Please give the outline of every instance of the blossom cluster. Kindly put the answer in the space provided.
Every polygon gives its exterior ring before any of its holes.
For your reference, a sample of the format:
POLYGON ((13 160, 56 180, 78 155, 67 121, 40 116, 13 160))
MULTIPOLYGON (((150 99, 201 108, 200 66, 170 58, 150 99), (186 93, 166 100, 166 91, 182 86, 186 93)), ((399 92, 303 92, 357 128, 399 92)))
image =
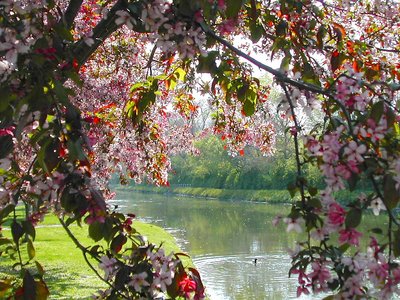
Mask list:
MULTIPOLYGON (((180 274, 181 262, 171 254, 167 256, 162 248, 155 249, 154 245, 149 245, 141 250, 146 250, 144 256, 134 251, 130 257, 126 256, 121 258, 126 262, 123 264, 114 257, 102 256, 99 264, 99 268, 104 271, 104 278, 110 281, 115 280, 115 277, 123 266, 130 266, 129 276, 125 280, 126 286, 135 294, 142 297, 154 298, 161 297, 167 294, 167 289, 177 277, 180 278, 180 274), (134 272, 136 264, 142 266, 139 272, 134 272), (140 256, 140 262, 136 261, 140 256)), ((197 289, 197 284, 195 280, 185 274, 182 279, 178 279, 179 294, 186 299, 196 299, 200 300, 205 298, 204 290, 197 289)), ((104 299, 103 297, 110 294, 111 290, 104 290, 93 296, 94 299, 104 299)))
MULTIPOLYGON (((194 23, 189 23, 186 21, 178 21, 171 2, 166 0, 156 0, 152 1, 148 1, 143 7, 140 18, 148 32, 152 33, 145 38, 156 42, 157 47, 159 47, 162 52, 168 55, 172 55, 178 52, 181 59, 186 59, 187 58, 192 59, 199 53, 204 55, 207 53, 204 51, 206 42, 205 35, 201 28, 193 22, 194 23)), ((128 28, 132 29, 133 25, 138 22, 125 11, 120 11, 116 13, 119 17, 115 20, 117 25, 125 24, 128 28)))

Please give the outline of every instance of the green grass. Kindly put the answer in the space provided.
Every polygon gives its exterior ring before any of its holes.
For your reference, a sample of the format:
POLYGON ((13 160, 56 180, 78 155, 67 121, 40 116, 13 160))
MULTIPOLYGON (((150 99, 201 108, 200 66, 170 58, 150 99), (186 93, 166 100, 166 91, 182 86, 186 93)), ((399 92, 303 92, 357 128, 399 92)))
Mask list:
MULTIPOLYGON (((104 288, 105 284, 90 270, 85 261, 80 250, 75 246, 63 228, 59 224, 55 216, 47 216, 44 221, 36 229, 36 239, 34 243, 36 251, 36 260, 41 263, 45 271, 44 279, 48 285, 50 292, 50 299, 90 299, 90 296, 99 289, 104 288)), ((132 226, 143 235, 147 236, 149 241, 157 245, 162 244, 167 253, 173 252, 181 252, 174 239, 173 236, 158 226, 135 221, 132 226)), ((88 236, 86 225, 81 228, 76 225, 70 225, 71 230, 81 243, 85 246, 92 245, 93 241, 88 236)), ((14 276, 19 273, 11 268, 12 262, 8 259, 0 257, 0 278, 14 276)), ((183 264, 191 266, 193 265, 189 258, 182 258, 183 264)), ((3 231, 5 236, 10 236, 10 232, 5 225, 3 231)))
POLYGON ((172 194, 193 197, 200 197, 213 199, 228 200, 236 201, 240 200, 256 202, 281 203, 288 203, 291 201, 289 192, 285 190, 247 190, 221 189, 201 187, 172 187, 168 188, 164 187, 157 187, 140 185, 140 186, 119 187, 116 189, 132 189, 136 191, 143 192, 165 194, 172 194))

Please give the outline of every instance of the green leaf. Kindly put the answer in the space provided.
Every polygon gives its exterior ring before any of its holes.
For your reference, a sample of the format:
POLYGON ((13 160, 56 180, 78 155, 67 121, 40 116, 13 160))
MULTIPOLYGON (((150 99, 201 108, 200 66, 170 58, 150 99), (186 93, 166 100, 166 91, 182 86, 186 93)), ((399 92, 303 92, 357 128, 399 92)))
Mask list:
POLYGON ((70 30, 69 30, 65 27, 64 27, 62 23, 58 23, 57 25, 53 26, 53 28, 58 35, 64 40, 71 41, 71 43, 74 39, 72 34, 70 30))
POLYGON ((327 31, 324 25, 321 25, 318 30, 317 33, 317 47, 320 49, 324 48, 323 47, 323 40, 327 33, 327 31))
POLYGON ((183 81, 184 81, 186 75, 186 71, 181 68, 177 68, 174 73, 176 76, 178 80, 183 81))
POLYGON ((70 159, 75 160, 80 160, 82 161, 87 160, 87 157, 83 149, 82 143, 80 139, 79 139, 75 141, 71 140, 68 140, 67 145, 69 153, 70 159))
POLYGON ((36 236, 35 228, 32 224, 31 222, 24 220, 21 223, 25 233, 31 236, 33 241, 34 239, 35 241, 35 234, 36 236))
POLYGON ((340 253, 344 253, 349 249, 350 245, 346 243, 346 244, 341 245, 338 249, 342 252, 340 253))
POLYGON ((63 85, 62 83, 58 81, 54 81, 54 87, 53 89, 56 95, 58 100, 62 103, 67 104, 69 103, 68 96, 71 95, 70 90, 64 86, 63 85))
POLYGON ((245 103, 246 98, 246 94, 249 88, 249 85, 246 83, 244 83, 244 84, 240 86, 237 90, 237 96, 239 101, 243 103, 244 101, 245 103))
POLYGON ((315 73, 314 69, 313 68, 310 64, 306 63, 307 64, 304 64, 302 72, 301 71, 302 76, 301 78, 304 82, 314 84, 318 86, 321 86, 321 84, 319 80, 319 78, 315 73))
POLYGON ((384 101, 380 101, 375 103, 374 103, 371 109, 370 118, 371 118, 377 123, 379 122, 384 112, 384 101))
POLYGON ((254 22, 253 21, 250 25, 249 30, 250 28, 250 36, 251 40, 253 43, 257 43, 260 40, 264 33, 265 32, 263 27, 261 27, 263 26, 254 22))
POLYGON ((1 144, 0 151, 0 159, 4 158, 12 152, 13 148, 13 141, 11 136, 9 135, 5 136, 0 136, 0 146, 1 144))
POLYGON ((288 24, 285 20, 281 20, 276 26, 276 35, 279 36, 285 36, 287 33, 288 28, 288 24))
POLYGON ((308 200, 308 205, 314 208, 322 208, 322 206, 321 201, 317 198, 312 197, 312 198, 308 200))
POLYGON ((380 228, 373 228, 370 230, 372 233, 379 234, 383 234, 383 230, 380 228))
POLYGON ((115 277, 115 286, 118 290, 119 289, 123 288, 125 284, 130 278, 130 271, 128 267, 126 266, 122 266, 124 267, 120 268, 115 277))
POLYGON ((214 74, 216 73, 218 69, 216 63, 216 58, 218 54, 218 52, 214 51, 210 51, 207 56, 200 56, 198 59, 197 72, 200 73, 207 73, 214 74))
POLYGON ((225 11, 227 18, 236 18, 242 6, 242 0, 227 0, 226 3, 226 9, 225 11))
POLYGON ((19 223, 14 220, 13 221, 11 225, 11 230, 13 239, 16 244, 18 244, 20 238, 23 236, 24 232, 23 228, 22 227, 19 223))
POLYGON ((383 201, 387 206, 390 209, 394 209, 397 205, 400 199, 400 196, 396 188, 396 182, 391 175, 387 175, 384 177, 384 181, 383 188, 384 188, 383 193, 384 197, 383 201))
POLYGON ((104 223, 101 223, 97 221, 96 221, 89 225, 89 236, 96 242, 100 241, 104 236, 103 231, 104 227, 104 223))
POLYGON ((36 298, 36 283, 33 277, 28 270, 24 270, 23 283, 23 299, 26 300, 35 300, 36 298))
POLYGON ((312 186, 308 187, 308 191, 310 195, 310 196, 314 196, 317 195, 318 191, 318 189, 314 187, 310 187, 312 186))
POLYGON ((42 266, 39 262, 35 261, 36 268, 38 271, 39 275, 43 276, 45 272, 43 267, 42 266))
POLYGON ((37 161, 42 169, 47 173, 50 173, 45 162, 46 152, 46 150, 49 144, 50 144, 50 140, 48 139, 41 145, 40 149, 37 154, 37 161))
POLYGON ((362 212, 360 209, 356 208, 353 208, 347 213, 345 222, 346 228, 356 228, 360 223, 362 219, 362 212))
POLYGON ((35 256, 35 249, 33 245, 32 240, 28 239, 27 244, 27 251, 29 259, 30 260, 32 260, 35 256))
POLYGON ((283 71, 288 71, 289 69, 289 67, 292 57, 290 54, 287 54, 282 60, 280 66, 280 70, 283 71))
POLYGON ((10 204, 8 205, 2 209, 0 211, 0 220, 2 220, 7 217, 10 213, 14 211, 15 207, 15 205, 14 204, 10 204))
POLYGON ((357 185, 357 183, 359 179, 359 175, 354 173, 353 172, 348 180, 347 178, 348 186, 349 184, 349 189, 350 191, 354 191, 357 185))
POLYGON ((288 184, 287 188, 291 196, 291 198, 295 198, 294 197, 298 191, 298 187, 295 185, 297 184, 291 183, 289 184, 288 184))
POLYGON ((400 230, 398 230, 394 232, 393 250, 393 253, 395 257, 399 257, 400 255, 400 230))
POLYGON ((110 247, 115 253, 117 253, 121 250, 123 245, 127 242, 127 237, 122 234, 118 234, 112 241, 110 247))
POLYGON ((16 99, 16 95, 10 92, 9 88, 4 87, 0 89, 1 100, 0 103, 0 112, 4 112, 5 110, 9 108, 9 106, 10 102, 16 99))
POLYGON ((254 102, 247 100, 243 103, 243 111, 246 116, 250 116, 254 114, 256 109, 256 104, 254 102))

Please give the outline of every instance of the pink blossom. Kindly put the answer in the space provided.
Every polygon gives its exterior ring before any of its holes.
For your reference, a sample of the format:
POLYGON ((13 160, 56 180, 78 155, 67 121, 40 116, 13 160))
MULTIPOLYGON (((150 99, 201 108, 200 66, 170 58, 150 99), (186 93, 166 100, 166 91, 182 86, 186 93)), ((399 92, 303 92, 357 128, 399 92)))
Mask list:
POLYGON ((349 160, 353 160, 360 163, 364 161, 364 159, 362 155, 366 153, 367 149, 367 148, 364 144, 358 145, 357 144, 355 141, 350 141, 347 147, 345 147, 344 152, 345 155, 347 155, 347 159, 349 160))
POLYGON ((178 284, 180 291, 182 292, 186 299, 191 299, 192 295, 195 293, 197 286, 196 282, 187 276, 185 276, 178 284))
POLYGON ((148 276, 149 275, 145 272, 141 272, 143 273, 135 274, 132 276, 132 280, 128 283, 128 285, 133 286, 136 291, 141 291, 142 287, 145 286, 150 286, 149 282, 146 281, 146 279, 148 276))
POLYGON ((357 296, 361 296, 365 294, 364 293, 362 287, 362 275, 360 272, 359 274, 355 274, 347 278, 344 284, 345 291, 342 295, 347 299, 354 299, 356 295, 357 296))
POLYGON ((369 268, 369 273, 368 273, 370 281, 374 284, 375 287, 381 288, 384 286, 389 274, 389 267, 388 263, 385 262, 384 259, 380 259, 380 260, 372 262, 370 262, 368 266, 369 268))
POLYGON ((0 129, 0 136, 4 136, 9 135, 13 137, 14 135, 15 126, 11 126, 4 128, 0 129))
POLYGON ((217 6, 219 10, 224 11, 226 8, 225 0, 218 0, 218 2, 217 6))
POLYGON ((272 221, 273 226, 277 226, 280 222, 282 220, 282 216, 281 215, 277 215, 277 217, 276 215, 272 221))
POLYGON ((359 239, 362 235, 362 234, 353 228, 348 228, 350 229, 343 229, 339 231, 340 236, 339 237, 339 243, 342 244, 349 243, 347 244, 353 245, 358 247, 359 245, 359 239))
POLYGON ((297 289, 297 297, 299 297, 303 294, 305 295, 309 295, 310 293, 309 289, 307 287, 303 286, 298 286, 297 289))
POLYGON ((315 239, 313 240, 321 241, 325 240, 328 234, 328 230, 326 228, 322 227, 323 228, 318 228, 310 233, 311 238, 315 239))
POLYGON ((167 290, 167 286, 171 285, 172 284, 172 280, 175 274, 174 270, 169 268, 165 265, 163 265, 159 271, 154 274, 153 283, 154 286, 160 289, 164 292, 167 290))
POLYGON ((339 226, 343 225, 343 224, 345 220, 346 212, 336 201, 329 206, 328 217, 329 223, 332 225, 339 226))
POLYGON ((99 268, 103 269, 103 270, 105 273, 104 277, 106 280, 110 278, 114 273, 116 269, 116 264, 117 260, 114 258, 109 258, 109 257, 104 255, 104 256, 101 257, 101 263, 99 263, 99 268))
POLYGON ((283 221, 288 225, 286 231, 288 232, 292 231, 296 231, 298 233, 302 232, 302 225, 304 221, 302 218, 284 218, 284 220, 283 221))
POLYGON ((331 278, 331 274, 329 270, 325 265, 324 263, 320 262, 314 261, 311 265, 313 271, 309 274, 308 275, 311 279, 314 291, 318 292, 325 291, 327 290, 328 286, 327 287, 327 283, 331 278))
POLYGON ((237 26, 237 21, 233 19, 227 19, 229 20, 224 20, 219 26, 218 24, 218 29, 222 35, 229 34, 236 30, 237 26))
POLYGON ((382 210, 386 210, 386 208, 383 202, 379 197, 375 197, 371 202, 369 208, 371 208, 373 211, 374 215, 378 216, 381 209, 382 210))

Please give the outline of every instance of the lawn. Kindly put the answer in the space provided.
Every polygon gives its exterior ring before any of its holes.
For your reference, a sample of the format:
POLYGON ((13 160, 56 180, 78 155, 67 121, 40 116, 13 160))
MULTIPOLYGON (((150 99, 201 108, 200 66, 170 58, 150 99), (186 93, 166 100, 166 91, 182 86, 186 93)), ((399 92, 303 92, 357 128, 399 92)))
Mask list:
MULTIPOLYGON (((57 219, 53 216, 48 216, 41 225, 36 228, 36 239, 34 244, 36 249, 36 259, 41 263, 45 270, 44 278, 48 285, 50 292, 50 299, 89 299, 92 294, 106 285, 90 270, 85 261, 80 250, 77 249, 64 230, 59 224, 57 219)), ((134 228, 143 235, 147 236, 152 243, 158 244, 162 243, 167 253, 172 251, 177 252, 181 251, 170 234, 161 228, 156 226, 135 221, 134 228)), ((88 237, 86 225, 82 229, 76 225, 70 225, 71 230, 84 246, 91 245, 93 241, 88 237)), ((10 261, 0 257, 0 277, 11 276, 18 273, 12 269, 10 261)), ((5 236, 10 236, 10 232, 6 230, 7 225, 3 230, 5 236)), ((184 260, 184 266, 191 264, 190 260, 184 260)))

